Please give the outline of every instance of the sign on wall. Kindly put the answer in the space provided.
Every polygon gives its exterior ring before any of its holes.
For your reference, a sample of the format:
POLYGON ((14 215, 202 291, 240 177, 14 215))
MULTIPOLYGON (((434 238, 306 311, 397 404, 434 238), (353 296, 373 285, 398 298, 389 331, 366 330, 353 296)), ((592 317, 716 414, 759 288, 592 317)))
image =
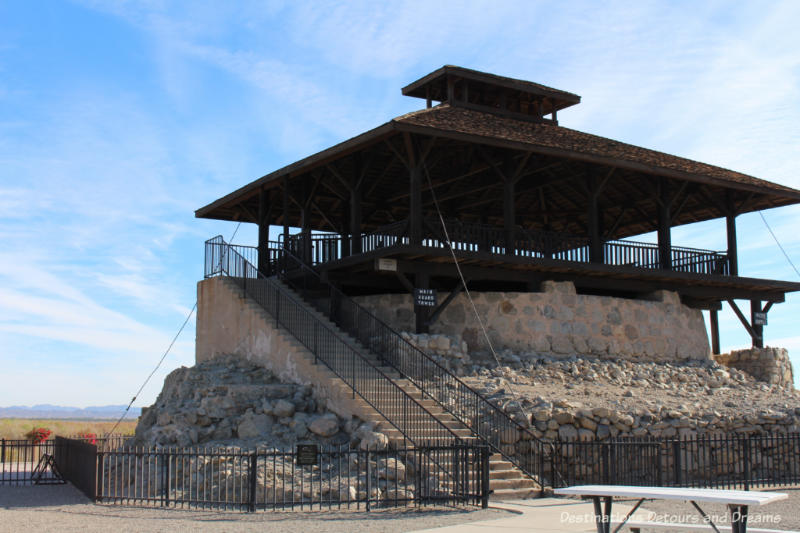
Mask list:
POLYGON ((427 289, 415 288, 414 297, 416 307, 417 306, 432 307, 436 307, 436 292, 432 289, 427 289))
POLYGON ((319 452, 318 445, 314 444, 297 444, 296 449, 296 464, 300 466, 313 466, 318 464, 318 454, 319 452))

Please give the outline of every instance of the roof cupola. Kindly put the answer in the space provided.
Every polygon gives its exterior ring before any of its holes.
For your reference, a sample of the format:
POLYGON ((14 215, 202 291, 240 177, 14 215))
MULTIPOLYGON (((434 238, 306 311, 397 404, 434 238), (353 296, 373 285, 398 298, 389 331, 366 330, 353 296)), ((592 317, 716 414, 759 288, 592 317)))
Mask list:
POLYGON ((433 101, 447 103, 452 106, 477 110, 522 120, 557 124, 557 112, 580 102, 581 96, 528 81, 505 77, 451 65, 446 65, 401 89, 404 95, 426 99, 427 107, 431 107, 433 101))

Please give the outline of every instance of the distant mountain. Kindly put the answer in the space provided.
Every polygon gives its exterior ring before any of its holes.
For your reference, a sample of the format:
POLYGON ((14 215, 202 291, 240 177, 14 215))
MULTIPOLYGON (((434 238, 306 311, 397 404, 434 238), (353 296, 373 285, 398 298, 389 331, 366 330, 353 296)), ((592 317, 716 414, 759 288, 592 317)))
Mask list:
MULTIPOLYGON (((30 406, 18 406, 0 407, 0 418, 44 418, 73 419, 115 419, 121 416, 125 409, 126 405, 93 406, 82 408, 45 404, 30 406)), ((141 408, 132 407, 125 418, 132 419, 141 415, 141 408)))

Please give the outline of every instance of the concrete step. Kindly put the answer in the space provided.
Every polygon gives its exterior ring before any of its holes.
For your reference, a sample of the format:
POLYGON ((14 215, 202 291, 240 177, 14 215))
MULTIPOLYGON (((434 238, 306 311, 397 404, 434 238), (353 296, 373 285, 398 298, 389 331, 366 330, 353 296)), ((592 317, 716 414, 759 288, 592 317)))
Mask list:
POLYGON ((530 489, 524 488, 522 489, 510 489, 496 490, 490 494, 490 500, 495 502, 536 498, 541 495, 541 491, 537 489, 530 489))
POLYGON ((490 466, 490 471, 489 475, 491 480, 500 479, 521 479, 524 475, 520 470, 516 469, 495 469, 493 470, 490 466))
POLYGON ((523 489, 527 489, 532 490, 537 488, 536 482, 528 478, 522 478, 520 479, 490 479, 490 487, 494 490, 503 490, 512 489, 516 490, 523 489))

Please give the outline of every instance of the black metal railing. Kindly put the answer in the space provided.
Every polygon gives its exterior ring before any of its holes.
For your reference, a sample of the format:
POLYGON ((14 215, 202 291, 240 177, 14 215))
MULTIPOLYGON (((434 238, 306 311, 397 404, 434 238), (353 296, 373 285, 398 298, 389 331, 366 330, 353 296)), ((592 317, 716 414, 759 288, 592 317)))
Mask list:
POLYGON ((299 464, 296 451, 220 448, 127 448, 97 453, 96 501, 103 503, 168 507, 219 509, 250 511, 265 510, 370 509, 376 507, 415 505, 488 505, 489 455, 486 447, 459 443, 445 445, 419 445, 412 448, 369 450, 334 447, 317 450, 312 464, 299 464), (449 465, 446 471, 440 465, 449 465))
POLYGON ((748 489, 800 484, 800 433, 776 435, 719 435, 666 439, 621 439, 609 441, 556 441, 551 443, 545 468, 547 477, 553 480, 553 487, 587 484, 639 485, 644 486, 673 486, 703 488, 748 489))
POLYGON ((281 263, 276 269, 280 278, 306 301, 368 351, 376 355, 380 362, 391 367, 460 422, 476 436, 511 461, 528 475, 539 481, 542 476, 545 444, 523 425, 462 381, 445 367, 405 339, 397 332, 330 283, 323 281, 316 271, 288 251, 284 251, 281 263), (522 439, 528 442, 523 453, 512 444, 522 439))
MULTIPOLYGON (((0 485, 25 485, 50 483, 57 479, 57 475, 46 461, 47 457, 56 457, 56 441, 62 437, 58 436, 41 443, 35 443, 29 440, 21 439, 0 439, 0 485)), ((90 442, 103 449, 117 447, 125 444, 132 437, 121 435, 114 435, 100 438, 83 436, 69 437, 70 440, 90 442)))
MULTIPOLYGON (((546 259, 582 263, 592 263, 588 237, 578 236, 557 232, 525 229, 518 226, 514 232, 514 243, 513 256, 534 259, 546 259)), ((504 228, 483 224, 467 223, 456 220, 446 220, 446 226, 453 250, 459 253, 471 253, 482 252, 498 255, 507 255, 507 236, 504 228)), ((658 244, 623 240, 613 240, 602 243, 602 264, 654 270, 663 269, 658 244)), ((309 233, 290 236, 287 248, 311 267, 343 258, 342 235, 309 233)), ((670 270, 680 272, 708 275, 730 275, 729 266, 726 253, 700 249, 672 246, 670 250, 670 270)), ((372 252, 378 249, 409 245, 410 241, 407 232, 408 224, 405 219, 361 235, 362 253, 372 252)), ((430 248, 447 249, 447 243, 439 219, 425 220, 425 233, 419 245, 430 248)), ((280 242, 269 245, 275 253, 284 246, 280 242)))
MULTIPOLYGON (((349 386, 354 396, 358 395, 378 412, 412 443, 439 441, 458 441, 460 437, 401 388, 349 339, 324 321, 290 290, 275 278, 268 278, 261 273, 235 249, 218 236, 206 242, 206 276, 223 275, 234 281, 247 295, 274 317, 276 324, 283 327, 290 333, 314 355, 316 361, 323 363, 349 386)), ((291 261, 299 264, 292 254, 284 253, 273 268, 286 272, 294 268, 287 258, 292 257, 291 261)))

